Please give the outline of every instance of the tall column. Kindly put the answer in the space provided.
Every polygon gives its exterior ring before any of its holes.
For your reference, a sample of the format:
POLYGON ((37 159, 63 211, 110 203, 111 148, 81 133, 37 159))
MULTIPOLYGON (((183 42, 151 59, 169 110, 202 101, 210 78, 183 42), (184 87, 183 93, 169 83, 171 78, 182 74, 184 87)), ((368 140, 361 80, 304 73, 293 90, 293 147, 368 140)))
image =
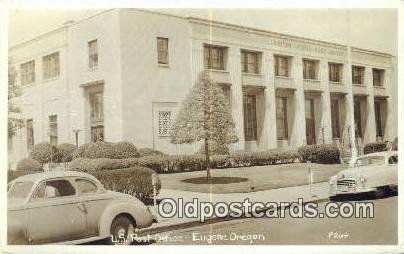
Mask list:
POLYGON ((325 144, 333 142, 332 141, 332 128, 331 115, 330 94, 328 78, 328 62, 323 60, 321 60, 319 65, 319 76, 323 93, 322 94, 322 115, 321 128, 324 128, 324 142, 325 144))
POLYGON ((241 53, 239 48, 229 48, 228 57, 229 55, 228 68, 230 73, 231 85, 231 100, 232 116, 235 123, 235 128, 236 134, 239 140, 234 146, 234 150, 244 150, 244 145, 245 141, 244 134, 244 125, 243 102, 243 95, 241 75, 241 53))
POLYGON ((385 79, 383 84, 386 90, 386 94, 389 96, 386 100, 387 105, 386 106, 386 123, 384 133, 385 140, 392 141, 398 135, 397 130, 397 121, 398 117, 397 106, 398 108, 397 101, 398 91, 397 82, 393 76, 393 75, 397 75, 394 70, 394 68, 389 68, 385 70, 385 79))
POLYGON ((276 119, 276 113, 275 92, 274 79, 273 56, 271 52, 263 52, 262 59, 262 73, 265 87, 264 94, 264 105, 265 109, 263 129, 262 133, 263 147, 266 149, 276 149, 277 147, 276 119))
POLYGON ((294 82, 296 89, 294 97, 294 119, 292 131, 290 141, 292 147, 298 147, 307 144, 306 135, 305 109, 305 97, 303 83, 303 70, 302 57, 299 55, 295 55, 293 58, 292 69, 291 71, 293 76, 294 82))
POLYGON ((351 52, 351 48, 349 47, 347 48, 348 56, 347 62, 348 63, 344 64, 344 83, 347 87, 346 104, 346 123, 348 123, 346 127, 350 140, 350 142, 352 150, 352 158, 351 162, 354 162, 355 158, 357 155, 357 149, 355 145, 355 131, 354 108, 354 101, 352 83, 352 71, 351 52))
POLYGON ((376 140, 376 125, 375 121, 374 100, 373 81, 372 72, 372 68, 367 66, 365 69, 365 76, 364 81, 367 88, 367 100, 366 115, 367 113, 366 128, 364 133, 364 137, 363 144, 364 144, 377 141, 376 140))

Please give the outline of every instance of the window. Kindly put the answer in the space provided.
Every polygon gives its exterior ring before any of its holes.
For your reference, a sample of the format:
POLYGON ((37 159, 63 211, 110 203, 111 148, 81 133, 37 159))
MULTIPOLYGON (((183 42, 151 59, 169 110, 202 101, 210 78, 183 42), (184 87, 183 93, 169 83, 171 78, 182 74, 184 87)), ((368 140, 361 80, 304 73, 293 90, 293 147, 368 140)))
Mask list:
POLYGON ((206 45, 204 49, 205 69, 225 70, 224 62, 225 54, 225 49, 224 47, 214 46, 210 46, 206 45))
POLYGON ((257 74, 260 72, 259 67, 260 57, 260 53, 256 52, 248 51, 242 51, 241 53, 241 57, 242 71, 245 73, 253 73, 257 74))
POLYGON ((103 93, 101 92, 90 93, 91 114, 91 118, 95 120, 93 121, 102 121, 103 119, 103 93))
POLYGON ((171 128, 171 119, 172 115, 170 111, 159 111, 158 114, 158 130, 159 136, 163 137, 165 136, 169 136, 169 132, 171 128))
POLYGON ((329 81, 334 82, 341 82, 342 76, 342 64, 333 63, 329 63, 329 81))
POLYGON ((331 102, 331 111, 332 129, 332 137, 335 138, 341 138, 340 131, 340 125, 339 121, 340 116, 339 111, 339 100, 337 99, 332 99, 331 102))
POLYGON ((363 137, 362 132, 362 125, 361 108, 361 104, 359 99, 354 99, 354 113, 355 131, 355 136, 358 137, 362 138, 363 137))
POLYGON ((277 97, 276 100, 276 118, 277 136, 278 140, 288 139, 288 130, 287 111, 287 98, 285 97, 277 97))
POLYGON ((81 194, 83 194, 96 193, 98 189, 96 185, 92 182, 88 180, 84 179, 76 179, 75 182, 81 194))
POLYGON ((289 77, 290 75, 290 65, 289 67, 290 61, 290 57, 280 56, 275 56, 275 75, 278 76, 289 77))
POLYGON ((65 180, 49 180, 51 181, 44 182, 40 184, 35 193, 33 197, 35 199, 50 198, 61 197, 72 196, 76 194, 76 192, 74 188, 69 181, 65 180))
POLYGON ((360 66, 352 66, 352 83, 355 84, 363 84, 364 82, 364 74, 365 68, 360 66))
POLYGON ((244 95, 243 99, 244 119, 244 128, 245 140, 248 141, 253 141, 257 140, 257 128, 256 107, 256 99, 255 95, 244 95))
POLYGON ((26 63, 22 64, 21 64, 20 68, 21 76, 21 85, 26 85, 35 82, 35 61, 33 60, 26 63))
POLYGON ((378 137, 382 137, 384 136, 384 132, 382 122, 382 102, 380 101, 375 101, 374 104, 375 115, 376 129, 376 136, 378 137))
POLYGON ((317 80, 317 71, 318 61, 317 61, 305 59, 303 61, 303 79, 306 79, 317 80))
POLYGON ((97 40, 93 40, 93 41, 88 42, 88 46, 89 62, 89 68, 93 68, 98 66, 98 42, 97 40))
POLYGON ((372 69, 373 77, 373 86, 377 86, 379 87, 383 86, 384 80, 384 70, 380 69, 372 69))
POLYGON ((168 38, 157 37, 157 44, 158 62, 160 64, 167 64, 169 63, 168 44, 168 38))
POLYGON ((58 77, 60 73, 59 53, 60 52, 56 52, 56 53, 51 54, 43 57, 43 77, 44 79, 48 79, 56 77, 58 77))
POLYGON ((104 135, 103 114, 103 93, 101 90, 100 92, 96 92, 90 93, 89 98, 90 96, 90 102, 91 130, 91 141, 94 142, 100 141, 104 141, 104 135))
POLYGON ((49 116, 49 128, 50 144, 54 146, 57 146, 58 142, 58 128, 57 119, 57 115, 53 115, 49 116))
POLYGON ((308 145, 312 145, 316 143, 316 135, 315 124, 314 105, 314 99, 305 99, 305 110, 306 130, 306 140, 308 145))
POLYGON ((28 119, 26 122, 27 140, 27 148, 29 151, 33 148, 34 144, 34 134, 33 121, 32 119, 28 119))

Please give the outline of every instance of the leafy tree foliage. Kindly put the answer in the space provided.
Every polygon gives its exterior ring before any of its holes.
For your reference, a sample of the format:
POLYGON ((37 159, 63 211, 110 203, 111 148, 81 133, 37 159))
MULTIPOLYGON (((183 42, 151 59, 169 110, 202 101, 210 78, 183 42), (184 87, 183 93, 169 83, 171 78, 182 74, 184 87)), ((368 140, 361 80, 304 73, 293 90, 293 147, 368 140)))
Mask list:
POLYGON ((238 141, 234 128, 235 125, 232 118, 229 106, 221 88, 218 84, 213 83, 211 79, 205 76, 193 87, 188 95, 183 102, 179 112, 174 122, 170 136, 172 144, 189 144, 200 141, 204 141, 204 151, 206 158, 207 177, 210 178, 210 170, 209 168, 210 156, 214 154, 229 154, 229 150, 228 145, 238 141))

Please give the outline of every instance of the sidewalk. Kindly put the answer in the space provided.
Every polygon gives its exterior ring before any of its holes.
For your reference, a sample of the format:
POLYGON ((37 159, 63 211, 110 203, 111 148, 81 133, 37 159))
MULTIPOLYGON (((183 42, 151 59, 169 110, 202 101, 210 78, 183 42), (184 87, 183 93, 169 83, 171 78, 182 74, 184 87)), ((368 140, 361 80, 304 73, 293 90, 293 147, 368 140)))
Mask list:
MULTIPOLYGON (((310 185, 305 185, 283 188, 247 193, 234 193, 228 194, 206 193, 166 189, 162 189, 158 198, 161 199, 167 198, 174 199, 176 202, 179 198, 183 198, 183 203, 192 202, 194 198, 197 198, 199 203, 202 202, 210 202, 213 204, 220 202, 224 202, 228 204, 232 202, 242 202, 248 198, 250 202, 261 202, 265 203, 270 202, 297 202, 299 198, 303 198, 303 202, 319 202, 328 200, 329 196, 329 187, 328 182, 323 182, 321 183, 313 184, 310 191, 310 185)), ((159 222, 148 228, 138 231, 139 234, 152 234, 189 227, 196 226, 202 224, 199 220, 199 218, 179 218, 176 212, 176 217, 170 218, 163 218, 159 216, 156 207, 155 214, 159 222)), ((232 219, 230 218, 211 218, 206 223, 210 223, 232 219)))

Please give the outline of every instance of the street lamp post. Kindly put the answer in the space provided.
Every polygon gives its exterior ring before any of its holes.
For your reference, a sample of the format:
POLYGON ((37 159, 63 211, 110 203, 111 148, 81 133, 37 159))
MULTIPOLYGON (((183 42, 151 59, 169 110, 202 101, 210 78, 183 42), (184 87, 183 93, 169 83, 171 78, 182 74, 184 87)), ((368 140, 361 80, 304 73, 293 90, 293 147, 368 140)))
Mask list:
POLYGON ((73 130, 73 131, 75 135, 76 148, 77 146, 78 148, 78 135, 81 130, 80 129, 77 129, 73 130))

